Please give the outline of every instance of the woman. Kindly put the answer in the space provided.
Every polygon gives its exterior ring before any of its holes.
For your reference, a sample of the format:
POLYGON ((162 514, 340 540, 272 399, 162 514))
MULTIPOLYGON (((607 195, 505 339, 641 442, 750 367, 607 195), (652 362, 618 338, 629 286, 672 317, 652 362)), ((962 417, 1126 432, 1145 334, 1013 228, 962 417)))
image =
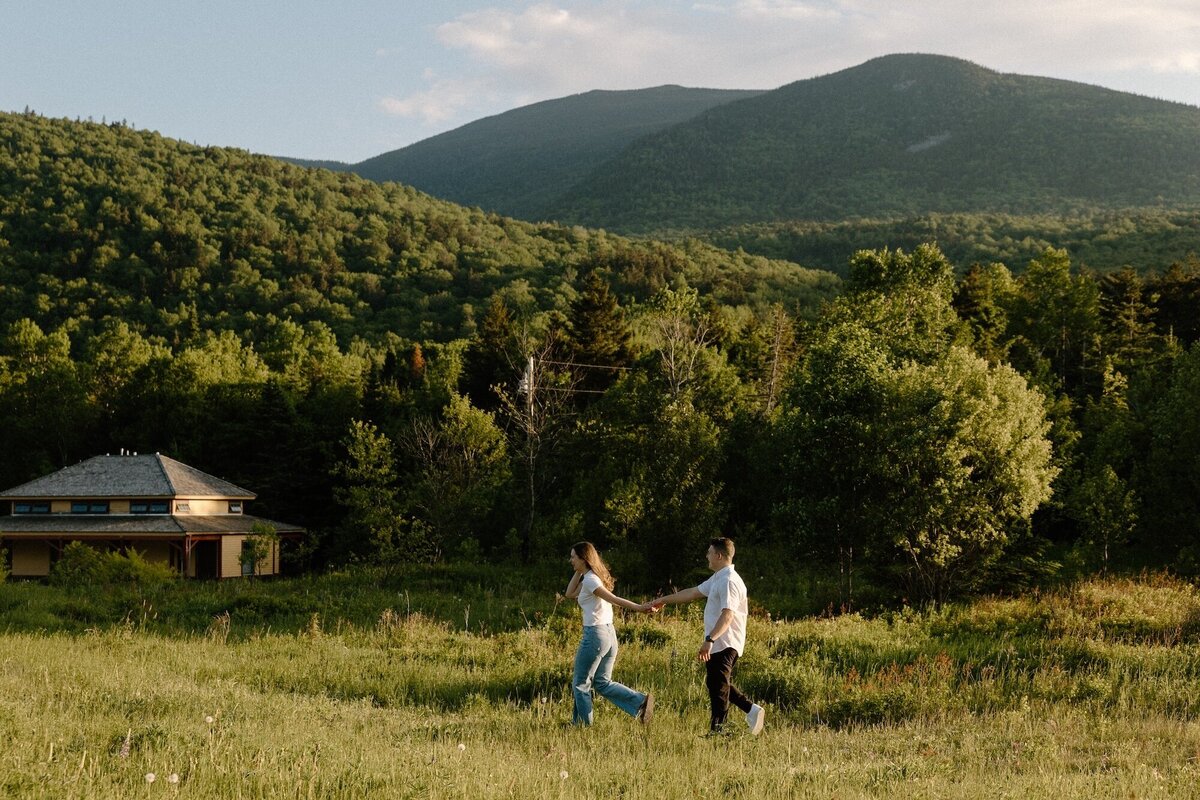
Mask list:
POLYGON ((618 645, 613 620, 612 603, 630 610, 645 612, 650 610, 649 606, 637 604, 613 594, 614 581, 595 547, 590 542, 579 542, 570 549, 570 562, 574 572, 565 592, 565 597, 577 599, 583 613, 583 635, 575 659, 572 686, 574 701, 573 724, 587 726, 593 722, 592 689, 644 724, 650 722, 654 709, 654 699, 651 693, 640 693, 610 679, 618 650, 618 645))

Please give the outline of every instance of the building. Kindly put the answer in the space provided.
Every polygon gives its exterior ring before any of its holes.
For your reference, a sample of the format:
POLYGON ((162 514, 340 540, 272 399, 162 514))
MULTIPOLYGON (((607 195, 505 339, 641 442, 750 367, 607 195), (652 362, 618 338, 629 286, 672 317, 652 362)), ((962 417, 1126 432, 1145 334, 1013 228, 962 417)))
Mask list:
POLYGON ((280 573, 280 548, 298 540, 305 530, 298 526, 259 518, 243 513, 256 494, 162 455, 123 454, 98 456, 0 493, 0 508, 7 506, 8 516, 0 516, 0 548, 8 551, 10 574, 16 577, 47 576, 66 545, 79 540, 107 550, 136 550, 148 560, 168 564, 187 577, 228 578, 251 574, 272 575, 280 573), (257 522, 273 526, 280 540, 258 565, 242 564, 243 546, 257 522))

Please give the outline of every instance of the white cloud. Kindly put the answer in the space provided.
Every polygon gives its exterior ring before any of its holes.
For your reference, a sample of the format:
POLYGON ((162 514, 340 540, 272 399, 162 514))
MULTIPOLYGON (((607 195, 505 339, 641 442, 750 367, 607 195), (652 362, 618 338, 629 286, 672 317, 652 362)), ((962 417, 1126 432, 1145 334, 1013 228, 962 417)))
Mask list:
MULTIPOLYGON (((469 83, 452 80, 437 80, 427 90, 414 92, 400 98, 389 96, 382 98, 377 104, 380 109, 391 116, 418 119, 429 127, 452 120, 459 112, 473 103, 478 94, 476 87, 469 83)), ((426 75, 431 76, 430 71, 426 69, 426 75)))
POLYGON ((438 39, 448 47, 464 51, 502 85, 517 87, 523 92, 574 91, 596 88, 625 88, 646 86, 646 81, 663 82, 662 74, 673 72, 668 64, 671 57, 693 60, 689 53, 696 42, 681 36, 673 29, 674 14, 640 8, 637 3, 616 2, 577 2, 560 5, 542 2, 515 11, 493 8, 467 13, 437 28, 438 39))
MULTIPOLYGON (((762 21, 803 21, 823 19, 838 19, 842 13, 837 4, 801 2, 797 0, 738 0, 729 7, 734 14, 747 20, 762 21)), ((714 10, 720 10, 722 6, 714 6, 714 10)))

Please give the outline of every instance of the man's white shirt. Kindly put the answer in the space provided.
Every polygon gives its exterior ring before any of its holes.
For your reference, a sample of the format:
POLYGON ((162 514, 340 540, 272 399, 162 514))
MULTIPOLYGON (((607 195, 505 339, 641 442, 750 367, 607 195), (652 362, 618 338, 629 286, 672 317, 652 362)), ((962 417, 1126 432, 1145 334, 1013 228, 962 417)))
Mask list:
POLYGON ((732 647, 740 656, 744 654, 747 618, 748 614, 748 597, 746 587, 732 564, 717 571, 696 588, 707 598, 704 614, 704 627, 706 635, 713 630, 723 610, 728 608, 733 612, 730 625, 722 635, 714 639, 711 652, 715 653, 732 647))

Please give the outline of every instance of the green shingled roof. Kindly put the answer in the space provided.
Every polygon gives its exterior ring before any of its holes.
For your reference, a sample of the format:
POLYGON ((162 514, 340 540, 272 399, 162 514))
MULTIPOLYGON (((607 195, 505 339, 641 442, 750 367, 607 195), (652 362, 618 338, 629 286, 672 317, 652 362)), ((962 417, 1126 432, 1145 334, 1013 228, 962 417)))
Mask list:
POLYGON ((0 493, 0 497, 10 499, 71 499, 123 497, 134 498, 216 497, 248 500, 256 497, 254 493, 160 454, 138 455, 97 456, 0 493))

